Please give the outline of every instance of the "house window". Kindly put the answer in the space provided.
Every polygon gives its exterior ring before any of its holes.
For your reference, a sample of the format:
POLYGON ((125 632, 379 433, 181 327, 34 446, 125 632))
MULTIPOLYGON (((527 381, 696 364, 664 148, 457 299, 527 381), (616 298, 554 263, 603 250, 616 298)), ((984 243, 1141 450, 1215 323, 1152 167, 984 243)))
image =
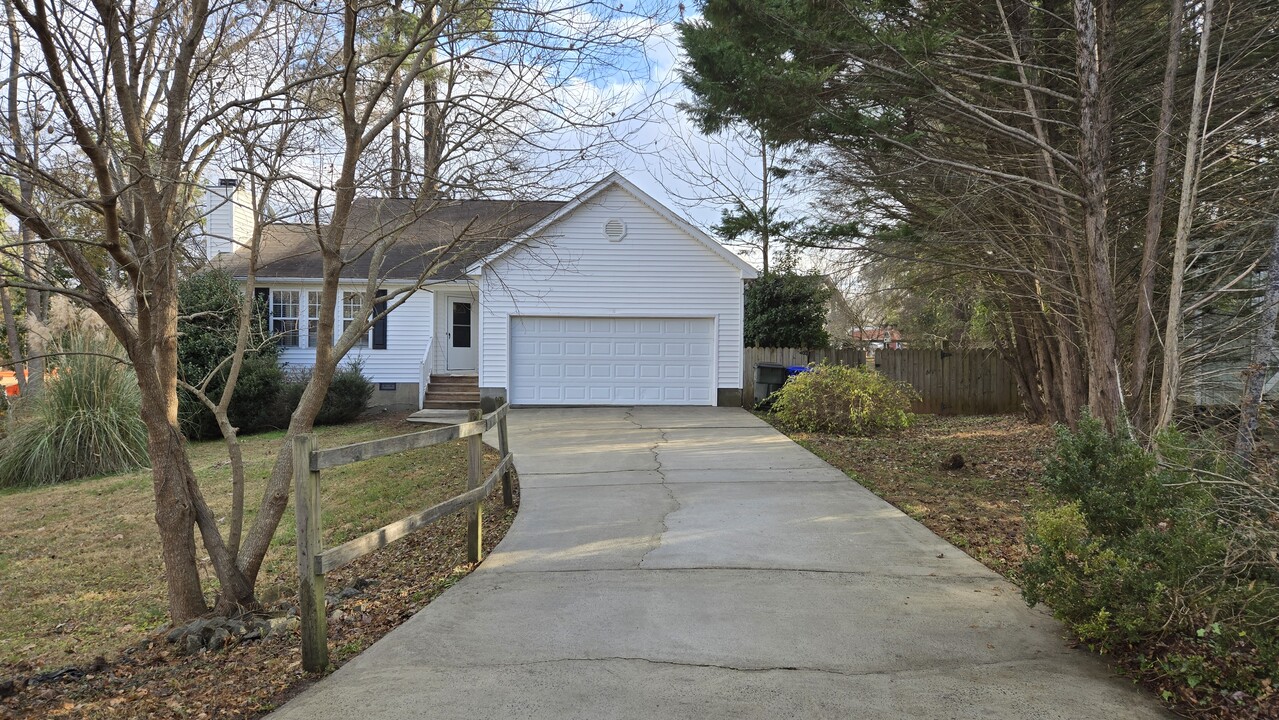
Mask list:
POLYGON ((315 348, 318 344, 319 322, 322 292, 318 291, 308 291, 307 316, 307 337, 308 347, 315 348))
POLYGON ((273 290, 271 294, 271 330, 281 347, 299 347, 299 328, 300 292, 296 290, 273 290))
MULTIPOLYGON (((348 291, 343 294, 342 306, 343 326, 344 330, 352 324, 363 321, 364 309, 364 293, 348 291)), ((368 347, 368 333, 367 328, 365 333, 356 339, 353 347, 368 347)))

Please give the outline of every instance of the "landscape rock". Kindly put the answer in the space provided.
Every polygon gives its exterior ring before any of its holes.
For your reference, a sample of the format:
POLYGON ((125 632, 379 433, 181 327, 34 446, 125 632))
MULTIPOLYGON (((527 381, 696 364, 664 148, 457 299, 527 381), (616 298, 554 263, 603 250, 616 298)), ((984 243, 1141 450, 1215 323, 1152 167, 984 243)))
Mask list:
POLYGON ((215 629, 208 642, 208 648, 213 651, 218 651, 225 647, 232 637, 230 632, 225 627, 220 627, 215 629))
POLYGON ((290 617, 272 618, 269 621, 269 634, 276 634, 290 632, 297 629, 300 625, 300 621, 297 617, 291 616, 290 617))
POLYGON ((194 655, 204 648, 204 644, 199 634, 187 634, 185 640, 184 649, 186 654, 190 655, 194 655))

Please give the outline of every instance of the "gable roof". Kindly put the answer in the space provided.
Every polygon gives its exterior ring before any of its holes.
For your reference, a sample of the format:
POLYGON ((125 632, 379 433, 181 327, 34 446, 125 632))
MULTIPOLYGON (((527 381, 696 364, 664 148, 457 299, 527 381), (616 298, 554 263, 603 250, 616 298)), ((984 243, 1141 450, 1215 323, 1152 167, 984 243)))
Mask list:
POLYGON ((632 183, 619 173, 614 171, 557 209, 538 220, 509 241, 498 246, 489 254, 471 265, 467 270, 468 275, 478 273, 495 261, 520 247, 547 228, 612 187, 617 187, 632 195, 643 204, 740 271, 744 279, 752 279, 758 276, 758 271, 751 265, 730 251, 713 238, 675 213, 632 183))
MULTIPOLYGON (((340 276, 349 279, 367 279, 375 243, 393 234, 396 238, 383 259, 380 279, 416 281, 427 263, 436 266, 426 279, 430 282, 446 282, 477 274, 492 262, 514 250, 562 218, 612 187, 619 187, 738 270, 748 279, 758 276, 755 268, 624 178, 615 171, 569 201, 447 200, 422 208, 412 199, 360 198, 353 203, 343 250, 347 261, 340 276)), ((264 227, 257 274, 260 279, 311 279, 320 277, 322 263, 315 236, 316 226, 297 224, 274 224, 264 227)), ((248 276, 248 249, 238 247, 237 252, 221 254, 213 261, 239 279, 248 276)))
MULTIPOLYGON (((381 266, 381 279, 415 281, 430 263, 436 266, 426 279, 436 282, 462 279, 469 265, 496 250, 542 218, 565 205, 560 201, 462 200, 441 201, 422 209, 411 199, 360 198, 353 204, 342 249, 347 262, 341 272, 342 278, 367 279, 375 244, 391 235, 396 241, 389 245, 381 266)), ((315 236, 316 226, 297 224, 272 224, 264 227, 257 274, 259 278, 311 279, 320 277, 322 262, 315 236)), ((247 276, 249 262, 247 248, 238 248, 236 252, 221 254, 213 261, 237 277, 247 276)))

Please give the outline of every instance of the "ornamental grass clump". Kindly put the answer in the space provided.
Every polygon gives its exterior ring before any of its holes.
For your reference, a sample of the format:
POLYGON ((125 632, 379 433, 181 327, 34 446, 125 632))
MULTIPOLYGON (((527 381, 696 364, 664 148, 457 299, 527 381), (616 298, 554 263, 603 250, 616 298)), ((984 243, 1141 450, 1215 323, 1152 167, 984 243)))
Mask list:
POLYGON ((901 429, 909 426, 915 418, 910 408, 920 398, 910 385, 892 380, 868 368, 822 364, 812 366, 806 371, 793 376, 770 398, 773 402, 772 411, 783 425, 801 431, 862 436, 901 429))
POLYGON ((132 370, 119 359, 124 355, 119 345, 100 331, 86 330, 64 334, 50 350, 58 354, 40 394, 20 401, 11 408, 13 416, 7 437, 0 441, 0 487, 33 486, 46 485, 145 466, 148 462, 146 429, 140 417, 140 393, 132 370))

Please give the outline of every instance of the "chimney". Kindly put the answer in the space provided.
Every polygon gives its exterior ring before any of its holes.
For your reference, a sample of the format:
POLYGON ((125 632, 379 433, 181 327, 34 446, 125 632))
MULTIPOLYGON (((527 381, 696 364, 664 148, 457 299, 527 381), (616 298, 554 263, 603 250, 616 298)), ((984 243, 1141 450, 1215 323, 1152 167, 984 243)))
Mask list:
POLYGON ((198 235, 199 247, 202 247, 206 260, 211 260, 221 253, 235 252, 248 246, 251 241, 255 221, 252 198, 247 190, 239 186, 238 180, 234 178, 220 178, 215 185, 205 186, 200 209, 202 231, 198 235))

